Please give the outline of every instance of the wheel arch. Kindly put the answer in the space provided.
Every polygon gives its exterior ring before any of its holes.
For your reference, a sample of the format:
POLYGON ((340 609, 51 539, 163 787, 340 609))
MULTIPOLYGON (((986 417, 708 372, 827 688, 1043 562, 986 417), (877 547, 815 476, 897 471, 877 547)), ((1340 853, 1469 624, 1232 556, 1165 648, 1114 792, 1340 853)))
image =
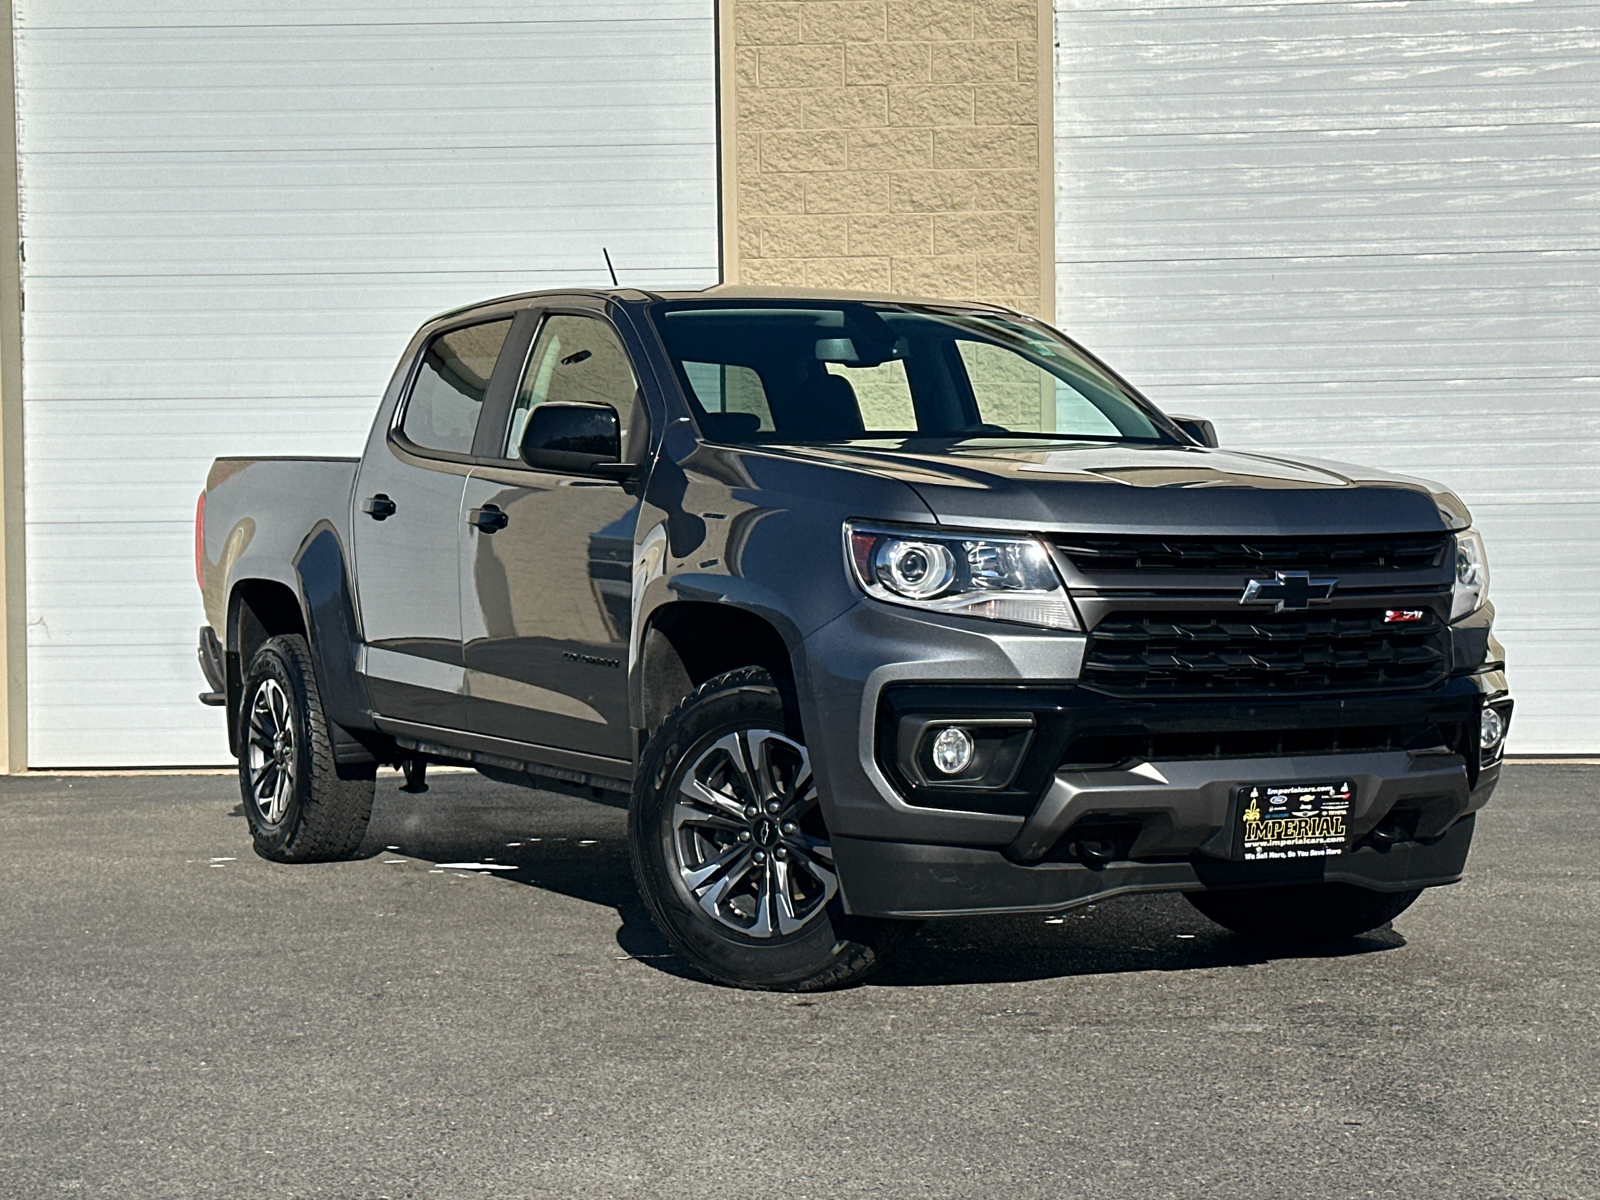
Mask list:
POLYGON ((641 633, 632 699, 634 721, 640 748, 683 698, 708 679, 742 667, 761 667, 772 675, 788 704, 793 704, 797 688, 796 657, 790 642, 768 616, 735 604, 701 600, 674 600, 654 609, 641 633))
POLYGON ((335 755, 341 763, 372 761, 371 737, 360 737, 373 730, 366 688, 355 667, 361 639, 344 548, 332 522, 322 521, 306 535, 292 559, 295 588, 279 579, 252 577, 234 581, 229 594, 226 643, 227 702, 230 748, 237 755, 237 729, 244 673, 257 650, 269 637, 298 634, 307 640, 323 708, 335 734, 335 755))

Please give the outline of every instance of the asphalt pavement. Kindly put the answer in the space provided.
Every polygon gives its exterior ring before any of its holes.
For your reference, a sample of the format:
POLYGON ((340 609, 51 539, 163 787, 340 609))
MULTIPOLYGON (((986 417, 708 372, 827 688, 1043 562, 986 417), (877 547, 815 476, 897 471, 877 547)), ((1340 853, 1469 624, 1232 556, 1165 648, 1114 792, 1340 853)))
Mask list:
POLYGON ((253 856, 233 779, 221 776, 0 779, 0 1197, 363 1197, 738 1197, 1367 1198, 1600 1198, 1600 767, 1513 765, 1481 822, 1465 882, 1428 893, 1390 929, 1321 953, 1265 950, 1211 925, 1177 896, 1122 898, 1060 916, 929 923, 909 950, 864 987, 816 996, 746 993, 705 984, 665 948, 632 891, 620 810, 459 774, 435 775, 428 795, 407 795, 383 775, 366 859, 327 866, 276 866, 253 856), (493 861, 513 870, 472 871, 448 865, 493 861))

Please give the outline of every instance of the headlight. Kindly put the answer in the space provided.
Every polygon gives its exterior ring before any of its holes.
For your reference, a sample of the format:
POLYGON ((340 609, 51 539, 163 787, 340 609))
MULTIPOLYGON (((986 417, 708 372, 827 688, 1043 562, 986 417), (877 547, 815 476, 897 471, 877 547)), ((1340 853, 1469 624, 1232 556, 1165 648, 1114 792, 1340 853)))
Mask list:
POLYGON ((1455 535, 1455 576, 1451 620, 1456 620, 1476 612, 1486 601, 1489 582, 1489 571, 1482 538, 1475 530, 1470 529, 1455 535))
POLYGON ((1035 538, 948 534, 921 530, 884 528, 848 523, 845 530, 851 566, 863 590, 880 600, 946 613, 1069 630, 1080 628, 1072 603, 1044 545, 1035 538))

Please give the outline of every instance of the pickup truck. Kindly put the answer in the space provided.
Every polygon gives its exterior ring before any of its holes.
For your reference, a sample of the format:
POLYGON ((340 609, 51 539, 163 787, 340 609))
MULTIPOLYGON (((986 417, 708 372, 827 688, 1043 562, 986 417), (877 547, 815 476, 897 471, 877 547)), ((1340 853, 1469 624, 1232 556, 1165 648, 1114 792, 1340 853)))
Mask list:
POLYGON ((429 319, 406 347, 359 458, 217 459, 200 500, 194 549, 207 622, 199 633, 206 702, 224 708, 256 852, 283 863, 348 858, 363 841, 379 765, 401 766, 416 787, 427 763, 469 764, 496 779, 627 802, 633 871, 652 917, 676 950, 713 980, 750 988, 813 990, 861 978, 929 917, 1058 911, 1119 893, 1180 891, 1206 916, 1245 937, 1314 943, 1380 929, 1428 889, 1462 876, 1476 817, 1496 785, 1512 706, 1492 619, 1484 545, 1460 499, 1437 484, 1347 465, 1220 449, 1209 421, 1164 414, 1092 354, 1041 321, 995 306, 900 297, 720 286, 703 292, 560 291, 506 297, 429 319))

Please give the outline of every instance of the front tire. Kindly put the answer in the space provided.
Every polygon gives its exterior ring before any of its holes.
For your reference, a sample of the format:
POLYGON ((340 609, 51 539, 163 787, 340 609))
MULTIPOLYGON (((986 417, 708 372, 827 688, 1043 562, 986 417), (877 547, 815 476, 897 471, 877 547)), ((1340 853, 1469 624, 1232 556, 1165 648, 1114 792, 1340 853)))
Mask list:
POLYGON ((1375 930, 1393 920, 1419 897, 1422 891, 1380 892, 1343 883, 1316 884, 1184 893, 1192 905, 1212 921, 1248 938, 1281 943, 1315 943, 1342 940, 1375 930))
POLYGON ((748 989, 806 991, 836 987, 863 978, 915 929, 912 923, 852 917, 844 912, 809 758, 799 730, 770 674, 759 668, 743 668, 708 681, 686 698, 653 736, 642 759, 630 807, 629 830, 635 881, 656 925, 677 952, 715 981, 748 989))
POLYGON ((243 684, 239 720, 239 774, 244 810, 257 854, 272 861, 294 863, 344 860, 354 856, 366 831, 373 803, 375 769, 341 769, 334 760, 329 724, 322 708, 308 644, 299 634, 267 639, 252 659, 243 684))

